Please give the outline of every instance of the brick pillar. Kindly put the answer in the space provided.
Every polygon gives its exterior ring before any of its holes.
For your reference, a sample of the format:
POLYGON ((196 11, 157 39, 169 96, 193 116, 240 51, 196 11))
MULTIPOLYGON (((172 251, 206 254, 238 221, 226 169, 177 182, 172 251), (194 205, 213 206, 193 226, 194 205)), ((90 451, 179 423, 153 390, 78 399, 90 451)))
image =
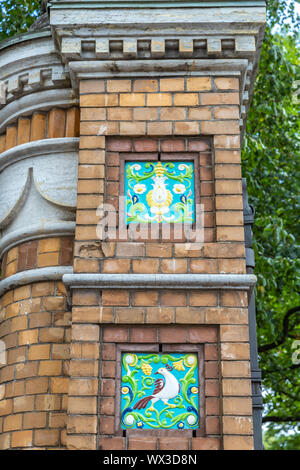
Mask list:
MULTIPOLYGON (((61 281, 45 281, 26 283, 18 287, 6 291, 1 300, 1 309, 0 344, 6 347, 1 356, 0 383, 1 397, 0 404, 1 426, 0 445, 2 449, 31 448, 44 449, 65 447, 65 430, 68 386, 68 372, 70 321, 71 315, 67 308, 65 287, 61 281)), ((66 266, 72 264, 73 239, 69 237, 36 240, 15 246, 5 254, 2 264, 2 282, 9 281, 11 277, 20 273, 24 276, 29 272, 43 268, 58 266, 66 266)))
POLYGON ((239 122, 239 80, 227 76, 215 78, 202 76, 177 78, 84 80, 80 85, 81 113, 77 220, 75 236, 74 277, 70 282, 73 294, 71 372, 68 407, 68 448, 137 449, 253 449, 247 289, 241 284, 230 290, 221 284, 184 288, 163 284, 159 289, 145 283, 143 289, 130 284, 132 275, 191 275, 220 275, 246 275, 244 239, 239 122), (200 200, 204 206, 204 243, 189 243, 185 240, 165 239, 159 233, 155 239, 132 239, 129 233, 125 241, 118 232, 114 237, 105 238, 97 227, 101 215, 96 210, 101 202, 108 203, 117 210, 123 184, 122 159, 141 160, 146 156, 153 159, 158 154, 174 158, 192 155, 198 163, 196 176, 200 200), (171 343, 172 350, 203 351, 203 371, 200 376, 202 405, 199 429, 182 434, 175 430, 156 431, 155 436, 145 430, 133 432, 120 430, 120 376, 118 350, 146 351, 149 346, 160 348, 171 343), (87 274, 98 276, 121 275, 128 279, 125 289, 108 284, 104 289, 95 281, 94 288, 83 280, 87 274))

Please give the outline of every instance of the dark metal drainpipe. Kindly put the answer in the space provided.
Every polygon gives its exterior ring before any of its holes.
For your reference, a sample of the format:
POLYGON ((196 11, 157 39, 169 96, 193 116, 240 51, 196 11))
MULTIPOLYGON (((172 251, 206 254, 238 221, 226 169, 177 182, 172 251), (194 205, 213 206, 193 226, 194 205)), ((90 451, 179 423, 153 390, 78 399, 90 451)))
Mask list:
MULTIPOLYGON (((253 425, 254 429, 254 450, 263 450, 262 435, 262 414, 263 406, 261 386, 261 371, 258 364, 258 354, 257 343, 256 320, 255 293, 253 290, 249 303, 248 309, 249 327, 250 349, 251 378, 252 390, 253 425)), ((255 265, 254 252, 252 248, 252 228, 254 220, 254 209, 248 202, 247 185, 246 178, 242 178, 243 198, 244 226, 246 254, 246 263, 247 273, 253 274, 255 265)))

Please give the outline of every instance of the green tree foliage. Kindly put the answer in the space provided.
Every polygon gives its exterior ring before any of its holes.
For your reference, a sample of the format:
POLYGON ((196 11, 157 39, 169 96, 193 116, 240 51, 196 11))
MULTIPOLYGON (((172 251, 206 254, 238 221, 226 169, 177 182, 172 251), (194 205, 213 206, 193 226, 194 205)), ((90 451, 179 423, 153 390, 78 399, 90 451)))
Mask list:
POLYGON ((299 104, 296 95, 297 67, 299 75, 299 57, 297 53, 297 34, 299 22, 294 13, 294 2, 273 0, 268 3, 268 21, 261 55, 260 66, 247 123, 247 129, 243 150, 243 174, 247 177, 249 199, 256 211, 254 230, 254 246, 256 257, 256 273, 258 280, 256 299, 259 349, 263 380, 265 409, 263 421, 269 425, 266 435, 266 448, 288 449, 298 440, 297 433, 300 417, 300 391, 299 372, 300 352, 298 357, 295 348, 300 346, 295 340, 300 339, 299 319, 300 315, 299 282, 299 250, 296 242, 299 237, 299 121, 297 113, 299 104), (287 436, 284 432, 292 429, 294 433, 287 436), (286 438, 289 444, 284 446, 286 438))
POLYGON ((40 0, 0 0, 0 41, 1 41, 11 36, 22 33, 27 31, 38 15, 40 8, 40 0))
MULTIPOLYGON (((297 115, 296 81, 300 79, 296 69, 299 65, 299 57, 297 53, 299 22, 294 10, 296 0, 268 0, 268 23, 263 44, 259 72, 255 86, 255 90, 248 118, 243 150, 243 174, 247 177, 249 200, 254 206, 256 211, 254 230, 254 247, 256 255, 256 273, 258 277, 257 307, 258 338, 260 354, 260 364, 263 374, 264 398, 265 405, 264 422, 269 424, 264 439, 266 449, 299 449, 299 436, 297 432, 300 416, 300 404, 299 363, 300 357, 294 348, 296 338, 300 339, 299 324, 299 262, 296 241, 299 235, 299 148, 299 122, 297 115)), ((0 0, 0 41, 10 36, 24 32, 32 24, 39 12, 40 0, 0 0)))

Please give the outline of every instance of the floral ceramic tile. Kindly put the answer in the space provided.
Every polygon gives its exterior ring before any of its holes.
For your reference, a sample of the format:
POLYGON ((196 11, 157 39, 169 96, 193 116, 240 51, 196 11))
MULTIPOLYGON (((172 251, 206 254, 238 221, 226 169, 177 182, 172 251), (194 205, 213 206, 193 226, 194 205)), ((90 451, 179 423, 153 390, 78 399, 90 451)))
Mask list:
POLYGON ((186 161, 158 161, 152 162, 148 161, 142 162, 126 162, 125 167, 125 199, 126 203, 125 214, 125 223, 193 223, 195 220, 195 201, 194 178, 194 163, 186 161))
POLYGON ((198 355, 191 353, 123 353, 122 358, 121 385, 121 429, 195 429, 199 427, 199 389, 198 366, 198 355))

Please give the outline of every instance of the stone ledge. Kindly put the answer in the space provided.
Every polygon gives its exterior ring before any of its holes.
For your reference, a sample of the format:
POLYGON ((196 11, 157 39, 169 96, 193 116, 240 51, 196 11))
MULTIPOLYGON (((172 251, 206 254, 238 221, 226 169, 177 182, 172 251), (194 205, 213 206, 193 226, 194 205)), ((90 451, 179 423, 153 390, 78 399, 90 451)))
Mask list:
POLYGON ((74 236, 75 230, 75 222, 71 221, 53 221, 51 222, 43 223, 29 226, 22 229, 19 229, 9 233, 0 240, 0 257, 2 257, 5 251, 9 250, 16 245, 29 241, 37 239, 53 237, 60 236, 74 236))
POLYGON ((81 274, 67 274, 63 276, 63 283, 70 289, 90 288, 103 289, 189 289, 206 289, 245 290, 251 292, 255 285, 257 280, 256 276, 251 274, 94 274, 85 273, 81 274))
POLYGON ((1 281, 0 282, 0 297, 9 290, 28 284, 37 282, 57 280, 62 280, 63 275, 71 273, 73 268, 70 266, 62 266, 58 267, 47 267, 34 269, 17 273, 1 281))
POLYGON ((57 89, 38 91, 29 95, 23 96, 9 103, 0 110, 0 133, 4 131, 7 125, 16 121, 20 116, 24 117, 32 114, 37 111, 47 111, 56 107, 63 108, 67 108, 78 105, 78 101, 75 97, 74 93, 72 89, 67 88, 65 89, 57 89))
POLYGON ((75 137, 64 137, 62 138, 52 138, 34 141, 30 141, 30 142, 13 147, 0 154, 0 171, 3 171, 6 167, 24 159, 31 157, 66 152, 77 152, 79 144, 79 138, 75 137))

